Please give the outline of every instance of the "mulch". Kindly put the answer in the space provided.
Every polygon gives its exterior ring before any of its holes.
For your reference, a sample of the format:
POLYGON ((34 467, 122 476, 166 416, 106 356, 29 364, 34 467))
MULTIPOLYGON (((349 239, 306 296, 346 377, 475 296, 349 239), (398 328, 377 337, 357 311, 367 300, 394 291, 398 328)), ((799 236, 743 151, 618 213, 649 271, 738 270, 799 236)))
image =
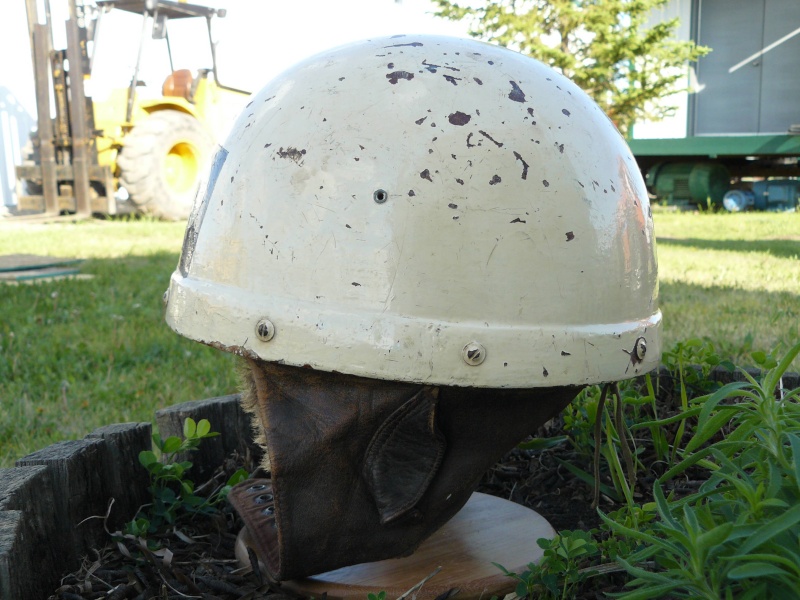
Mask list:
MULTIPOLYGON (((143 540, 129 536, 121 538, 86 558, 80 570, 65 576, 61 585, 48 600, 146 600, 150 599, 175 600, 198 598, 205 600, 248 600, 252 599, 295 600, 301 597, 282 588, 259 571, 257 561, 241 566, 233 556, 236 537, 243 525, 237 514, 227 505, 216 514, 199 516, 160 535, 150 536, 151 547, 143 540), (160 548, 152 549, 154 543, 160 548)), ((574 477, 556 462, 556 456, 569 461, 569 450, 561 447, 537 452, 514 450, 485 475, 477 491, 512 500, 535 510, 546 518, 557 530, 591 529, 599 526, 599 517, 591 506, 593 489, 574 477)), ((221 479, 227 475, 221 469, 217 475, 221 479)))

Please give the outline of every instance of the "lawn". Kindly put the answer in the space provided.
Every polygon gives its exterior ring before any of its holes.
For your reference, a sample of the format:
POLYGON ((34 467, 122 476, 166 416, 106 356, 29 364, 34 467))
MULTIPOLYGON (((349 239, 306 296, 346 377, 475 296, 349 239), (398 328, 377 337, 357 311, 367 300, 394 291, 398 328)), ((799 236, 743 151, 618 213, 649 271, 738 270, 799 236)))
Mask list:
POLYGON ((152 420, 155 409, 181 402, 231 393, 237 389, 233 357, 185 339, 173 333, 163 321, 162 295, 177 263, 183 236, 183 224, 145 221, 95 221, 76 224, 42 225, 0 229, 0 254, 29 253, 87 258, 80 271, 95 276, 89 280, 68 280, 14 287, 0 284, 0 466, 10 466, 16 458, 57 440, 81 437, 99 425, 119 422, 152 420))
MULTIPOLYGON (((655 227, 658 246, 660 293, 660 302, 664 317, 665 348, 691 337, 708 337, 721 354, 739 364, 750 364, 750 350, 771 350, 780 344, 785 351, 800 338, 800 213, 693 214, 689 213, 655 212, 655 227)), ((800 363, 795 360, 794 369, 800 368, 800 363)))
MULTIPOLYGON (((81 437, 100 425, 128 421, 150 421, 155 409, 184 401, 233 393, 237 388, 234 357, 181 338, 164 325, 161 299, 179 257, 184 225, 144 219, 63 224, 12 226, 0 223, 0 254, 29 253, 86 258, 81 270, 94 278, 15 286, 0 285, 0 466, 11 466, 15 459, 55 441, 81 437)), ((750 350, 770 350, 780 344, 784 350, 800 337, 798 326, 800 291, 800 213, 766 214, 693 214, 656 211, 661 305, 664 315, 665 348, 690 337, 708 337, 723 357, 748 365, 750 350)))

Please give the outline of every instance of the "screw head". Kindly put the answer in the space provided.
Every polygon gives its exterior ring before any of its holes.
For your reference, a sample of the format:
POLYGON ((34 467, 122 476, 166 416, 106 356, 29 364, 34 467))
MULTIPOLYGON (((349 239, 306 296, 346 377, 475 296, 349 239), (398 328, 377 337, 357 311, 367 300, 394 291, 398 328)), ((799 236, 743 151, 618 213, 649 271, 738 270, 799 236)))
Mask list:
POLYGON ((647 350, 645 337, 641 337, 636 340, 634 348, 634 355, 638 361, 643 361, 646 355, 646 350, 647 350))
POLYGON ((275 327, 273 323, 268 319, 264 318, 259 321, 256 326, 256 332, 258 339, 264 342, 268 342, 273 339, 275 332, 275 327))
POLYGON ((473 341, 466 344, 462 350, 462 357, 465 363, 471 366, 477 366, 483 363, 486 357, 486 349, 480 342, 473 341))

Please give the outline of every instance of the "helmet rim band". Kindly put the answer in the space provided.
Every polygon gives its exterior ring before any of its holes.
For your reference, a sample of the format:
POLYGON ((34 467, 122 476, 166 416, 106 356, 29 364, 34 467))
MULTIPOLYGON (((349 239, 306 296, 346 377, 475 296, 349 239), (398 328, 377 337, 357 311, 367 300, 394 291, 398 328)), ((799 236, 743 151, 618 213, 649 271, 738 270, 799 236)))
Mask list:
POLYGON ((493 388, 528 388, 592 384, 633 378, 659 367, 662 312, 619 323, 583 325, 540 324, 532 325, 436 321, 386 312, 354 314, 326 304, 252 294, 240 289, 173 274, 165 320, 180 335, 229 352, 273 362, 371 378, 435 385, 493 388), (259 339, 257 328, 266 318, 274 325, 273 336, 266 341, 259 339), (467 349, 476 342, 486 353, 480 362, 468 360, 467 349), (221 316, 236 315, 236 320, 221 316))

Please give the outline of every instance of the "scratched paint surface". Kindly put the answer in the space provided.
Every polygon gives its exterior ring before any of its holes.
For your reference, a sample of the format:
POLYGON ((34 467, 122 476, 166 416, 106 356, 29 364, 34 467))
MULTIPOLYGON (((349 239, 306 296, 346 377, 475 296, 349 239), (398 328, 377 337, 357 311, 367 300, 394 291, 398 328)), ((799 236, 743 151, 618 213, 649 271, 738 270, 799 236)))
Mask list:
POLYGON ((277 78, 252 98, 225 144, 228 154, 198 230, 189 275, 193 289, 171 295, 173 326, 179 329, 183 309, 207 312, 198 318, 220 324, 212 333, 193 333, 203 341, 247 349, 268 359, 376 376, 407 368, 411 380, 504 387, 560 384, 581 372, 582 381, 607 379, 608 368, 630 376, 652 364, 658 354, 657 272, 650 207, 638 169, 622 138, 598 107, 574 84, 537 62, 504 49, 477 42, 430 36, 408 36, 372 40, 313 57, 277 78), (270 314, 278 333, 269 344, 254 343, 250 321, 270 314), (481 366, 468 366, 459 354, 463 345, 480 337, 488 354, 481 366), (631 352, 640 336, 650 337, 648 359, 631 364, 631 352), (338 350, 340 365, 326 368, 338 350))

